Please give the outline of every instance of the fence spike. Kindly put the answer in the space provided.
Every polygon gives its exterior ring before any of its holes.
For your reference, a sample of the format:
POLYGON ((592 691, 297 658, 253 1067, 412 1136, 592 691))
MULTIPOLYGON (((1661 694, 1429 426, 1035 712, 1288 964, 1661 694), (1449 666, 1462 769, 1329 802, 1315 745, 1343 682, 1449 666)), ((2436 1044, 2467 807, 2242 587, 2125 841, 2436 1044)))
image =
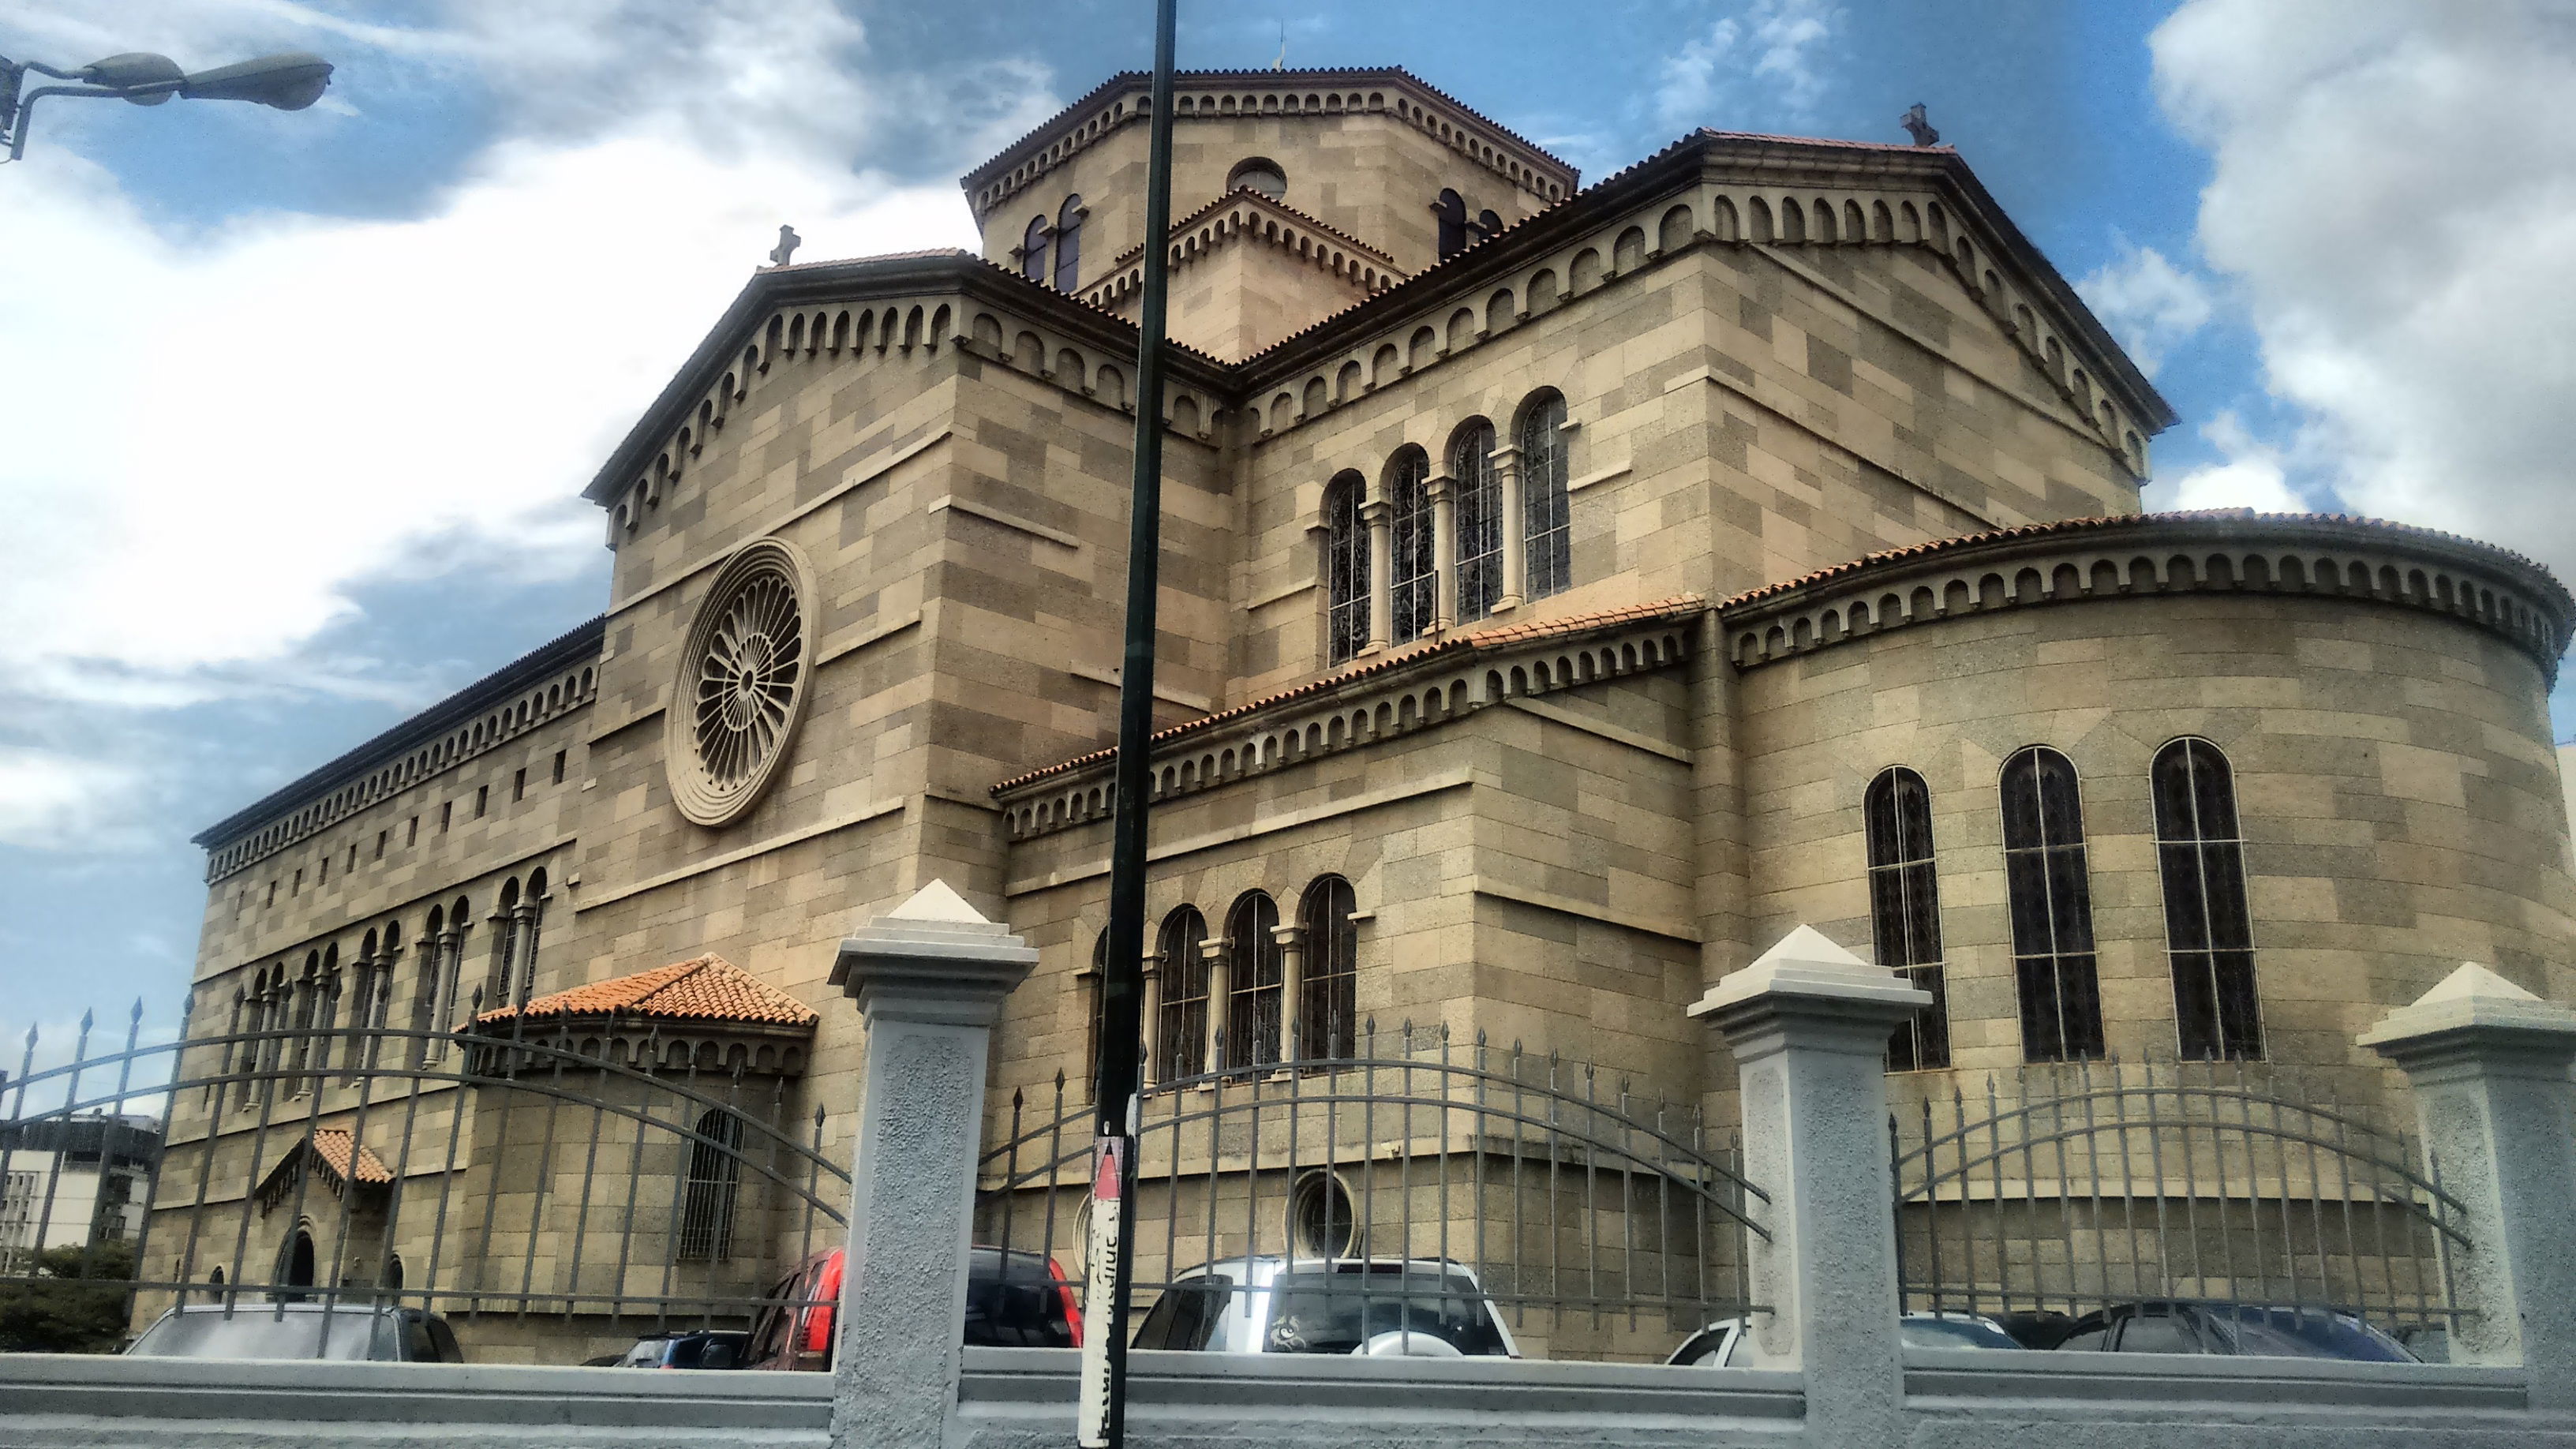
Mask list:
POLYGON ((129 1022, 138 1025, 143 1015, 144 1008, 142 997, 138 995, 129 1011, 129 1022))
POLYGON ((1016 1112, 1023 1106, 1024 1097, 1021 1089, 1015 1087, 1011 1100, 1012 1109, 1016 1112))
POLYGON ((94 1011, 85 1009, 79 1023, 79 1027, 83 1033, 87 1033, 94 1026, 94 1011))
POLYGON ((825 1121, 826 1113, 824 1106, 818 1102, 814 1110, 813 1118, 814 1124, 819 1133, 825 1121))

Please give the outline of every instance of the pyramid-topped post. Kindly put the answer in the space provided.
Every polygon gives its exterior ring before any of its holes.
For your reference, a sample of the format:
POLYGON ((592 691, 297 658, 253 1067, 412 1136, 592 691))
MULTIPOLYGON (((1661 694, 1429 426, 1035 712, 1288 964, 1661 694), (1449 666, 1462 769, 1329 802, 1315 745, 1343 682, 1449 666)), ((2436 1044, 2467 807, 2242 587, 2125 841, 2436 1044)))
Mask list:
POLYGON ((1005 998, 1033 969, 1037 953, 1002 925, 988 920, 943 882, 934 882, 841 942, 830 979, 857 1002, 865 1024, 866 1050, 837 1351, 832 1444, 936 1449, 955 1408, 990 1030, 1005 998))
POLYGON ((2413 1089, 2425 1148, 2438 1167, 2440 1188, 2457 1206, 2442 1213, 2457 1232, 2440 1234, 2455 1310, 2449 1341, 2453 1363, 2526 1366, 2533 1407, 2576 1408, 2576 1093, 2569 1076, 2576 1059, 2576 1009, 2542 1000, 2482 965, 2465 963, 2416 1001, 2390 1013, 2357 1040, 2404 1070, 2413 1089))
POLYGON ((1818 1443, 1892 1443, 1902 1441, 1903 1384, 1892 1189, 1887 1150, 1886 1045, 1894 1027, 1930 1001, 1929 994, 1856 956, 1803 924, 1744 969, 1724 977, 1688 1010, 1718 1029, 1739 1064, 1745 1177, 1766 1196, 1748 1204, 1760 1232, 1750 1240, 1749 1292, 1756 1305, 1750 1336, 1755 1366, 1807 1369, 1808 1425, 1818 1443))

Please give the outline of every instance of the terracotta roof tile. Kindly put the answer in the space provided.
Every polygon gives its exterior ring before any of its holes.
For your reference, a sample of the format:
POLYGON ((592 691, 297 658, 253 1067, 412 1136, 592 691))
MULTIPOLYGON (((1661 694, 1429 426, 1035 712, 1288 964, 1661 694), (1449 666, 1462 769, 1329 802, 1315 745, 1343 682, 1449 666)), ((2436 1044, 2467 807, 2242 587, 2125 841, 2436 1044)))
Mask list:
POLYGON ((653 969, 592 983, 532 999, 522 1008, 503 1007, 480 1014, 478 1024, 509 1020, 522 1009, 529 1018, 617 1014, 658 1018, 747 1022, 810 1027, 819 1021, 819 1013, 718 956, 709 954, 653 969))
MULTIPOLYGON (((1293 699, 1325 692, 1352 681, 1384 673, 1435 656, 1508 647, 1535 640, 1572 635, 1594 629, 1658 618, 1678 619, 1696 615, 1705 608, 1705 600, 1694 594, 1540 621, 1510 624, 1454 636, 1433 644, 1381 657, 1154 733, 1148 743, 1160 744, 1293 699)), ((1118 751, 1112 746, 1013 777, 990 788, 996 795, 1036 780, 1113 759, 1118 751)))
MULTIPOLYGON (((353 1143, 352 1134, 345 1129, 321 1128, 311 1133, 310 1148, 327 1168, 345 1182, 352 1179, 350 1167, 353 1143)), ((369 1148, 360 1145, 355 1147, 356 1155, 355 1181, 361 1184, 378 1185, 390 1183, 394 1176, 379 1157, 369 1148)))

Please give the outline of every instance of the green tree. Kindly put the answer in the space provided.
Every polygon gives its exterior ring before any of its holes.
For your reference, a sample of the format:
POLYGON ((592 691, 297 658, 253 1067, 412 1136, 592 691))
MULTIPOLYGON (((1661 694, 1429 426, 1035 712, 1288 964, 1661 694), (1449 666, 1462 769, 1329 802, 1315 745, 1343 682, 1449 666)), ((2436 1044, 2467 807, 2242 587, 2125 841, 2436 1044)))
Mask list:
POLYGON ((126 1329, 128 1283, 135 1269, 132 1245, 107 1241, 90 1250, 71 1244, 38 1253, 32 1281, 0 1282, 0 1352, 110 1353, 117 1350, 126 1329))

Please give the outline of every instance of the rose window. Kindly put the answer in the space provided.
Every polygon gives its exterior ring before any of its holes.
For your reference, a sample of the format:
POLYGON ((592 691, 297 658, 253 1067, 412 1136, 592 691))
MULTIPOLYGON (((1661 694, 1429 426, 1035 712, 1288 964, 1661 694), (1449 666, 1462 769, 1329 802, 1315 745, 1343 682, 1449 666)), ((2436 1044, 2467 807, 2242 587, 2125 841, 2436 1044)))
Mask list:
POLYGON ((674 795, 685 815, 701 824, 720 826, 746 811, 769 780, 802 715, 809 650, 804 562, 788 544, 764 539, 740 551, 721 570, 699 610, 683 655, 668 715, 666 734, 674 795))

